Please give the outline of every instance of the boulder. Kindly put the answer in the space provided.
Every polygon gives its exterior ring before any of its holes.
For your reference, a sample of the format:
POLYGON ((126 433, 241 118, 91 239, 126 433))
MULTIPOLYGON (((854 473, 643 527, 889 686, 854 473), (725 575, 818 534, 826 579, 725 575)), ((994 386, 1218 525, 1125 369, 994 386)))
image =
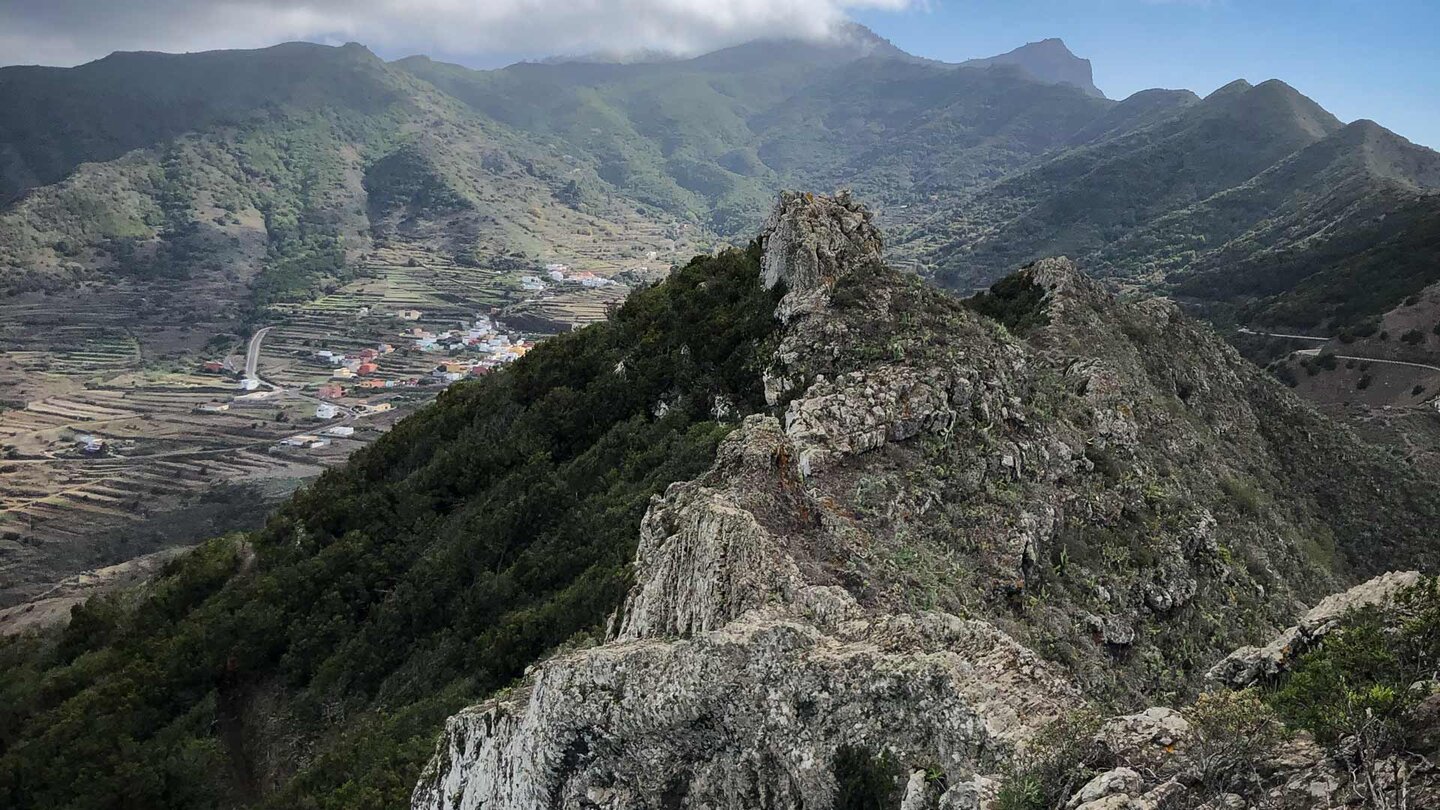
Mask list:
POLYGON ((1121 767, 1103 773, 1093 778, 1068 800, 1066 807, 1072 810, 1082 807, 1098 810, 1096 803, 1103 799, 1111 800, 1110 804, 1102 804, 1098 807, 1128 807, 1128 799, 1139 795, 1142 791, 1143 781, 1139 774, 1131 768, 1121 767), (1125 798, 1127 803, 1117 804, 1112 801, 1116 798, 1125 798))

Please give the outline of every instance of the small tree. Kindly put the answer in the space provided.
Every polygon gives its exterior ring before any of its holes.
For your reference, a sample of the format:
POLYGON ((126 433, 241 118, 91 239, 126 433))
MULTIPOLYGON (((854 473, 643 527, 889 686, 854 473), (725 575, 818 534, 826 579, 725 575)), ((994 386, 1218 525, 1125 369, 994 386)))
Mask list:
POLYGON ((1186 747, 1188 757, 1195 767, 1201 787, 1209 797, 1232 791, 1245 785, 1253 785, 1260 780, 1256 764, 1285 737, 1284 725, 1253 689, 1237 692, 1203 693, 1184 713, 1191 726, 1191 737, 1186 747))

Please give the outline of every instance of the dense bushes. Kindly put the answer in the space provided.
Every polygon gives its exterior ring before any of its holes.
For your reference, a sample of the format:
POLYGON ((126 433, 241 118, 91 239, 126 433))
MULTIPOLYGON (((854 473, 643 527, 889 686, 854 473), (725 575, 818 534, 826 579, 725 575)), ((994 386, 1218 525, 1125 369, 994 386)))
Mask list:
POLYGON ((966 305, 977 312, 1004 324, 1012 334, 1023 336, 1033 329, 1048 323, 1049 319, 1045 304, 1045 290, 1033 282, 1027 273, 1022 272, 1009 275, 995 284, 987 291, 979 293, 965 300, 966 305))
POLYGON ((0 646, 0 807, 167 808, 266 803, 286 808, 402 807, 445 715, 511 681, 547 650, 594 632, 623 596, 640 519, 650 496, 705 469, 730 425, 711 416, 717 400, 728 404, 733 419, 762 406, 757 367, 773 324, 774 294, 759 285, 758 249, 696 260, 661 285, 634 294, 609 322, 546 342, 505 372, 455 389, 292 499, 261 533, 213 542, 173 565, 161 581, 135 596, 91 601, 59 640, 19 639, 0 646), (258 751, 295 753, 263 760, 258 751))
POLYGON ((1321 742, 1332 743, 1349 736, 1368 735, 1381 747, 1391 749, 1402 745, 1412 712, 1429 693, 1415 684, 1434 684, 1440 676, 1440 592, 1434 579, 1402 595, 1393 611, 1369 608, 1350 615, 1340 629, 1327 635, 1320 646, 1302 656, 1288 674, 1268 693, 1266 700, 1291 725, 1312 731, 1321 742))

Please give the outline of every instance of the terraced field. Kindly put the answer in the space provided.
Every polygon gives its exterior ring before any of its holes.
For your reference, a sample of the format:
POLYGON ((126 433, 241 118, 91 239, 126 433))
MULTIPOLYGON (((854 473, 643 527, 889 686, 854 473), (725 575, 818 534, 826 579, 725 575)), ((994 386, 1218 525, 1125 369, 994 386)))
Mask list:
POLYGON ((346 447, 333 445, 324 457, 312 457, 272 452, 275 441, 300 429, 296 423, 314 412, 309 402, 281 398, 265 409, 208 413, 195 411, 200 405, 223 401, 233 393, 233 386, 220 386, 214 378, 168 374, 125 374, 108 383, 29 403, 27 408, 0 413, 0 441, 9 456, 0 465, 0 603, 9 604, 40 589, 49 571, 71 571, 108 563, 102 538, 182 507, 218 485, 277 478, 304 479, 315 475, 323 464, 344 458, 346 447), (86 456, 79 441, 82 436, 94 436, 106 444, 105 452, 86 456))
POLYGON ((90 287, 76 297, 29 296, 0 301, 0 611, 54 590, 64 581, 131 559, 202 539, 234 508, 254 513, 252 485, 278 496, 348 454, 433 397, 441 386, 366 390, 349 380, 339 419, 325 423, 314 419, 319 385, 331 381, 333 366, 314 358, 320 349, 348 355, 388 342, 397 350, 377 358, 376 380, 425 380, 444 355, 418 351, 411 331, 445 332, 490 315, 532 339, 602 319, 629 291, 621 284, 601 287, 548 283, 543 290, 526 289, 521 278, 540 274, 538 262, 557 262, 604 277, 642 268, 667 267, 701 248, 684 226, 637 222, 632 234, 577 225, 565 242, 526 262, 509 255, 490 266, 464 266, 422 244, 400 241, 378 245, 358 260, 358 279, 306 303, 274 306, 268 316, 257 373, 275 391, 259 402, 241 403, 234 379, 195 372, 201 360, 244 354, 237 309, 190 303, 160 287, 121 283, 90 287), (357 433, 312 450, 276 446, 284 437, 316 432, 336 424, 352 425, 357 433), (389 413, 356 416, 356 405, 385 403, 395 406, 389 413), (84 453, 86 436, 106 445, 104 452, 84 453), (245 502, 230 505, 226 492, 245 502))

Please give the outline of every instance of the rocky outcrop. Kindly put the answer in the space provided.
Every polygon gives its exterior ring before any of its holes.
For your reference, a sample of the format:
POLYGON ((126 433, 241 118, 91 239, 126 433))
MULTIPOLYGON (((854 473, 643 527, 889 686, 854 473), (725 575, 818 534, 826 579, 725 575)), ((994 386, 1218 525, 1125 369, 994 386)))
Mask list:
MULTIPOLYGON (((796 555, 810 550, 766 529, 796 505, 768 494, 783 491, 782 478, 796 475, 794 448, 771 417, 751 417, 727 440, 711 473, 697 482, 675 485, 648 510, 636 567, 637 580, 614 638, 602 646, 554 658, 538 666, 525 686, 450 719, 438 754, 414 796, 416 808, 648 807, 660 796, 684 796, 694 807, 824 806, 836 788, 831 763, 841 746, 863 745, 905 762, 964 777, 988 772, 1036 727, 1079 703, 1075 690, 1051 668, 996 627, 938 612, 891 616, 866 610, 843 589, 813 581, 796 555)), ((942 794, 923 800, 918 792, 911 802, 917 808, 939 808, 942 794)))
MULTIPOLYGON (((710 470, 653 498, 640 526, 632 587, 601 645, 558 655, 534 667, 522 685, 452 718, 412 802, 415 808, 827 807, 836 795, 842 750, 860 748, 896 768, 896 801, 909 810, 983 807, 994 799, 999 772, 1050 721, 1100 695, 1113 699, 1193 688, 1200 678, 1187 674, 1290 621, 1294 604, 1334 590, 1315 537, 1331 537, 1307 494, 1276 484, 1290 479, 1269 437, 1318 419, 1170 303, 1117 302, 1063 258, 1026 268, 1021 293, 996 305, 1030 329, 1022 341, 1006 327, 880 263, 880 238, 864 209, 847 197, 783 195, 764 235, 763 281, 784 286, 777 347, 763 375, 770 412, 748 417, 722 442, 710 470)), ((1158 708, 1106 722, 1093 743, 1109 763, 1071 802, 1073 809, 1168 808, 1187 787, 1190 724, 1180 712, 1158 708)))
MULTIPOLYGON (((974 807, 994 789, 990 775, 1034 729, 1080 704, 1079 692, 1059 672, 991 623, 938 611, 894 612, 885 604, 867 604, 840 583, 848 560, 873 542, 815 476, 824 468, 927 434, 945 435, 961 408, 970 419, 972 391, 963 373, 894 366, 804 381, 805 391, 791 401, 783 423, 771 416, 750 416, 723 442, 711 471, 694 481, 675 484, 651 503, 642 523, 633 587, 604 645, 555 657, 537 666, 523 686, 450 719, 437 754, 413 797, 415 808, 664 807, 824 807, 835 795, 837 751, 857 746, 912 770, 902 798, 906 808, 974 807), (947 777, 942 783, 925 778, 936 770, 947 777)), ((766 233, 766 282, 784 282, 793 302, 789 332, 798 362, 812 358, 826 295, 846 270, 878 258, 879 241, 867 214, 848 200, 787 195, 766 233)))
POLYGON ((1248 646, 1238 649, 1214 666, 1208 673, 1209 678, 1232 688, 1243 688, 1279 674, 1287 668, 1289 662, 1311 649, 1338 624, 1341 618, 1351 611, 1369 607, 1383 608, 1391 604, 1397 594, 1418 584, 1422 578, 1418 571, 1386 573, 1341 593, 1328 596, 1305 614, 1297 624, 1288 628, 1262 647, 1248 646))
POLYGON ((789 293, 800 297, 831 288, 840 277, 867 264, 881 262, 882 239, 869 211, 852 199, 848 192, 842 192, 833 197, 818 196, 810 193, 783 192, 775 209, 766 223, 762 232, 765 248, 762 270, 764 284, 768 289, 782 283, 789 293))

